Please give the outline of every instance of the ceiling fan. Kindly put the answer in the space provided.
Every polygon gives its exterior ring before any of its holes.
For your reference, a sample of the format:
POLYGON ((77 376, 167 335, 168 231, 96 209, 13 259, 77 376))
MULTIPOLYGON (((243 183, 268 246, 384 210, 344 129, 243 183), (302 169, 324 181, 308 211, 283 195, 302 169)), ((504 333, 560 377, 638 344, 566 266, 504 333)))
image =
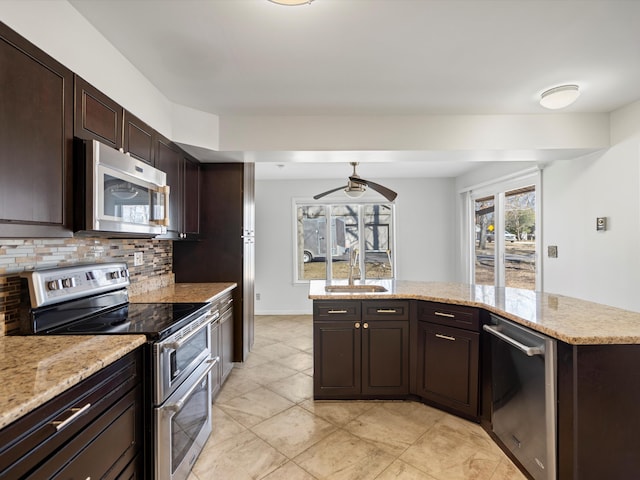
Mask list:
POLYGON ((349 162, 353 167, 353 174, 348 177, 348 182, 346 186, 342 186, 316 195, 313 198, 317 200, 336 191, 343 190, 347 196, 354 198, 361 197, 368 187, 384 196, 388 201, 392 201, 397 197, 397 193, 379 184, 363 179, 357 175, 356 168, 358 164, 357 162, 349 162))

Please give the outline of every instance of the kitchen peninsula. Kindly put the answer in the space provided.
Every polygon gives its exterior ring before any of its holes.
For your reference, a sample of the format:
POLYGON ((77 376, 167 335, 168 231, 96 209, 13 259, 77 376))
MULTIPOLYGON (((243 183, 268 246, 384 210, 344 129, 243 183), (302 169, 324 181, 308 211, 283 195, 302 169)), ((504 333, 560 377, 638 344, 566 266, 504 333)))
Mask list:
MULTIPOLYGON (((392 363, 401 372, 404 360, 408 366, 408 388, 394 398, 419 400, 481 423, 491 435, 492 399, 490 335, 481 328, 490 322, 490 313, 557 339, 556 375, 557 479, 632 478, 640 467, 640 440, 636 433, 640 428, 637 406, 640 402, 640 333, 640 313, 634 312, 564 296, 518 289, 456 283, 379 280, 365 283, 384 286, 386 292, 327 292, 325 281, 310 281, 309 298, 314 300, 314 395, 318 398, 339 398, 334 389, 326 388, 326 378, 338 378, 324 371, 334 365, 322 357, 322 351, 337 357, 336 345, 326 345, 336 339, 339 348, 350 348, 357 340, 358 358, 356 376, 362 373, 361 392, 365 390, 368 381, 379 374, 372 369, 392 363), (438 323, 447 330, 441 332, 441 338, 462 340, 463 345, 445 358, 433 357, 423 325, 438 323), (452 397, 425 395, 423 375, 429 358, 449 381, 442 390, 452 397), (376 356, 366 355, 365 349, 379 348, 382 344, 388 355, 384 363, 368 364, 376 356), (376 325, 382 325, 389 341, 382 341, 382 334, 373 342, 376 325), (407 325, 409 339, 405 349, 400 331, 402 322, 407 325), (457 329, 446 323, 455 317, 463 319, 457 329), (458 361, 466 367, 464 371, 450 365, 458 361), (455 395, 460 393, 470 401, 462 402, 455 395), (461 335, 447 334, 453 330, 461 335)), ((341 398, 372 398, 372 395, 355 395, 352 390, 341 398)))

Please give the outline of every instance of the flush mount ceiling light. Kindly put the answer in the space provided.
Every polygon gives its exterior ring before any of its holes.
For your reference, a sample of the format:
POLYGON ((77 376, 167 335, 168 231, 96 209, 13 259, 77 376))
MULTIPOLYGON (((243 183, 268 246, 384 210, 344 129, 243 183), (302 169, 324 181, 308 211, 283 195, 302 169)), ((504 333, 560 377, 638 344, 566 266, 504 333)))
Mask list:
POLYGON ((579 97, 580 93, 578 85, 562 85, 549 89, 541 94, 540 105, 549 109, 559 109, 564 108, 570 105, 579 97))
POLYGON ((273 3, 280 4, 278 5, 294 6, 306 4, 310 4, 310 3, 315 0, 268 0, 273 3))

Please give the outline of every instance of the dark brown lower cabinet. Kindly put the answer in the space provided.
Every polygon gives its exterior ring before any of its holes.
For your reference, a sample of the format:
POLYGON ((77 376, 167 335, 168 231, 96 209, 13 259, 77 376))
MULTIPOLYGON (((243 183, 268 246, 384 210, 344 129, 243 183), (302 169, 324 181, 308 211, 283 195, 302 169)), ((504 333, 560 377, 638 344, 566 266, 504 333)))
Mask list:
POLYGON ((626 479, 638 478, 640 470, 640 416, 638 412, 640 398, 640 345, 571 345, 558 341, 557 345, 558 425, 558 478, 579 480, 626 479))
POLYGON ((315 399, 332 398, 355 398, 361 394, 361 339, 359 321, 340 320, 330 321, 314 322, 314 395, 315 399))
POLYGON ((221 370, 221 385, 225 382, 230 373, 233 368, 234 354, 234 326, 233 309, 223 313, 220 319, 220 348, 221 370))
POLYGON ((418 331, 417 394, 426 400, 435 403, 455 412, 474 419, 478 417, 479 341, 479 333, 428 322, 418 322, 418 331))
POLYGON ((382 398, 406 396, 409 392, 409 328, 408 321, 395 320, 389 321, 363 321, 338 320, 314 322, 314 395, 315 399, 344 398, 382 398))
POLYGON ((138 349, 51 400, 0 431, 0 479, 31 479, 142 478, 143 437, 142 384, 142 359, 138 349))

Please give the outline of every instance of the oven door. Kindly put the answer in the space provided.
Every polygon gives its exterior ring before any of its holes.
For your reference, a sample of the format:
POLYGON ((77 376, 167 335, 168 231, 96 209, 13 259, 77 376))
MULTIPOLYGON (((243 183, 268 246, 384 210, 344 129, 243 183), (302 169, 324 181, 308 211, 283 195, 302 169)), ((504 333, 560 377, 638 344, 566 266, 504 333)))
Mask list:
POLYGON ((155 419, 155 480, 183 480, 188 477, 192 467, 212 431, 211 394, 211 371, 216 365, 216 360, 209 359, 200 366, 167 400, 163 405, 154 409, 155 419))
POLYGON ((210 332, 211 324, 211 318, 207 315, 203 315, 169 337, 154 344, 155 368, 155 380, 154 405, 160 405, 207 359, 211 357, 211 336, 210 332))

